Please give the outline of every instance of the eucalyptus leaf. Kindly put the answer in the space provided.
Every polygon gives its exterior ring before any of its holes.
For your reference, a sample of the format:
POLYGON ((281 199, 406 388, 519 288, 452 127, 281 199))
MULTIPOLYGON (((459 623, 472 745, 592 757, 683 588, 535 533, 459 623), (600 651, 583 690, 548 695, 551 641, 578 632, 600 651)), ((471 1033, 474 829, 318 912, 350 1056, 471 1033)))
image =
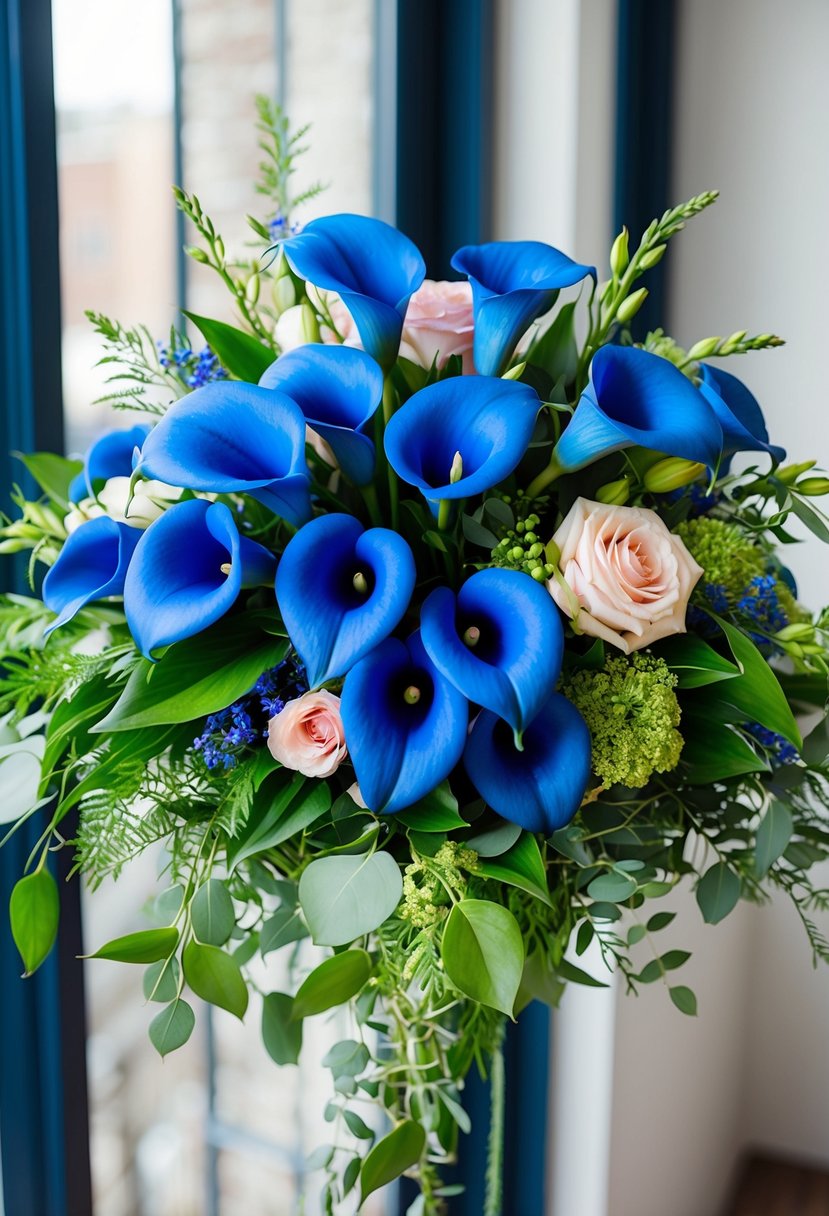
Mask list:
POLYGON ((793 818, 788 808, 778 801, 772 801, 758 827, 756 838, 755 859, 755 871, 758 878, 764 877, 774 863, 783 854, 791 839, 794 829, 793 818))
POLYGON ((468 827, 467 821, 462 818, 458 811, 458 802, 452 792, 448 782, 444 781, 432 791, 417 802, 394 815, 394 820, 414 830, 425 832, 445 832, 468 827))
POLYGON ((196 892, 190 905, 190 915, 194 932, 199 942, 216 946, 224 945, 228 941, 235 925, 235 916, 232 899, 224 883, 217 879, 211 878, 202 884, 196 892))
POLYGON ((719 861, 710 867, 702 877, 696 888, 696 899, 705 921, 710 924, 717 924, 733 910, 740 898, 741 885, 739 877, 725 861, 719 861))
POLYGON ((506 820, 502 820, 494 826, 469 838, 465 842, 465 846, 478 854, 480 858, 498 857, 506 853, 518 840, 522 832, 521 826, 506 820))
POLYGON ((354 1040, 344 1040, 337 1043, 327 1052, 322 1061, 323 1066, 331 1070, 335 1077, 343 1075, 357 1077, 364 1071, 370 1060, 370 1053, 365 1045, 354 1040))
POLYGON ((265 1047, 271 1058, 279 1065, 298 1064, 302 1043, 302 1022, 293 1019, 294 999, 288 994, 276 992, 264 995, 262 1007, 262 1036, 265 1047))
POLYGON ((322 857, 312 862, 303 872, 299 885, 299 900, 313 940, 318 945, 338 946, 347 944, 379 927, 394 911, 402 897, 403 881, 399 865, 389 853, 381 851, 366 855, 322 857))
POLYGON ((407 1119, 396 1127, 373 1147, 364 1160, 361 1171, 361 1205, 370 1194, 398 1178, 420 1160, 426 1145, 426 1132, 420 1124, 407 1119))
POLYGON ((302 917, 301 909, 293 906, 283 906, 264 922, 259 935, 260 951, 263 957, 287 944, 302 940, 310 935, 302 917))
POLYGON ((524 967, 524 945, 519 926, 507 908, 486 900, 464 899, 454 905, 445 924, 441 948, 441 953, 447 976, 457 989, 473 1000, 511 1016, 521 981, 524 967))
POLYGON ((183 1046, 191 1036, 195 1023, 195 1017, 192 1007, 184 1000, 180 998, 174 1000, 152 1020, 148 1029, 149 1037, 153 1045, 162 1057, 183 1046))
POLYGON ((182 961, 186 981, 194 993, 207 1002, 228 1011, 241 1020, 244 1016, 248 1005, 248 991, 238 963, 232 956, 217 947, 192 941, 184 949, 182 961))
POLYGON ((613 903, 625 902, 637 889, 636 880, 625 873, 614 870, 609 870, 595 877, 587 887, 587 893, 594 900, 613 903))
POLYGON ((11 893, 9 911, 12 936, 23 962, 27 976, 35 972, 48 955, 56 938, 59 921, 59 896, 57 886, 51 873, 44 867, 17 881, 11 893))
POLYGON ((166 1003, 174 1000, 178 994, 180 978, 180 967, 177 959, 173 956, 150 964, 144 974, 142 983, 144 996, 147 1001, 166 1003))
POLYGON ((343 1117, 350 1131, 356 1138, 364 1140, 374 1140, 374 1133, 356 1112, 346 1107, 343 1111, 343 1117))
POLYGON ((294 1000, 293 1018, 299 1019, 321 1013, 347 1002, 360 991, 369 979, 372 967, 369 955, 363 950, 353 949, 333 956, 322 963, 305 978, 294 1000))
POLYGON ((689 987, 681 986, 669 987, 669 995, 676 1008, 688 1016, 696 1016, 697 1012, 697 999, 695 994, 689 987))

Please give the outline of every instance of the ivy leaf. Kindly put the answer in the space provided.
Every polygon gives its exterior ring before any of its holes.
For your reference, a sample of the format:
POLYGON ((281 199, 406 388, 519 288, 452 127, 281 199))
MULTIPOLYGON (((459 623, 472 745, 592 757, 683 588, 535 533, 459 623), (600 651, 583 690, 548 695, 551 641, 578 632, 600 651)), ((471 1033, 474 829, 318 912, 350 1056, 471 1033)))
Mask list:
POLYGON ((696 1016, 697 1012, 697 1001, 695 993, 688 987, 679 985, 669 988, 669 994, 672 1001, 677 1008, 683 1013, 689 1016, 696 1016))
POLYGON ((304 871, 299 881, 299 900, 315 944, 332 946, 345 945, 379 927, 394 911, 402 897, 403 881, 399 866, 389 853, 381 851, 366 855, 325 857, 312 862, 304 871))
POLYGON ((740 897, 741 884, 738 876, 723 860, 711 866, 703 876, 696 888, 696 899, 706 923, 717 924, 727 916, 735 907, 740 897))
POLYGON ((235 916, 232 899, 224 883, 217 879, 210 878, 198 888, 190 906, 190 912, 193 929, 196 936, 201 943, 221 947, 229 938, 235 925, 235 916))
POLYGON ((265 995, 262 1008, 262 1036, 265 1047, 270 1056, 278 1065, 297 1064, 302 1046, 302 1021, 293 1020, 294 999, 290 995, 276 992, 265 995))
POLYGON ((144 930, 119 937, 108 942, 88 957, 135 964, 148 964, 166 959, 175 952, 179 939, 178 928, 167 927, 144 930))
POLYGON ((48 955, 56 938, 59 920, 59 896, 57 886, 51 873, 44 867, 18 880, 11 893, 9 909, 12 936, 23 961, 26 976, 31 975, 43 962, 48 955))
POLYGON ((524 944, 518 924, 507 908, 486 900, 464 899, 453 906, 445 925, 441 948, 441 954, 446 972, 452 984, 471 999, 502 1012, 511 1018, 524 967, 524 944))
POLYGON ((327 959, 306 977, 295 997, 292 1017, 296 1020, 321 1013, 345 1003, 359 992, 371 975, 371 959, 365 951, 356 949, 346 951, 327 959))
POLYGON ((551 903, 546 874, 538 843, 534 835, 524 831, 515 843, 503 855, 490 859, 479 859, 476 868, 477 873, 522 889, 547 904, 551 903))
POLYGON ((238 963, 233 957, 217 947, 190 941, 184 950, 182 960, 185 978, 193 992, 207 1002, 226 1010, 242 1020, 248 1006, 248 991, 238 963))
POLYGON ((423 1153, 426 1142, 426 1133, 421 1124, 408 1120, 400 1124, 374 1146, 364 1160, 361 1172, 361 1205, 370 1194, 399 1177, 418 1162, 423 1153))
POLYGON ((195 1024, 195 1017, 192 1007, 184 1000, 179 997, 158 1014, 150 1024, 148 1031, 149 1037, 153 1045, 162 1057, 183 1046, 189 1039, 195 1024))
POLYGON ((234 376, 240 380, 256 384, 266 370, 276 359, 275 352, 250 335, 226 323, 207 318, 185 310, 185 314, 199 330, 223 366, 234 376))
POLYGON ((781 802, 772 801, 757 829, 755 856, 755 871, 758 878, 764 877, 774 863, 783 853, 788 845, 793 833, 794 825, 791 813, 781 802))

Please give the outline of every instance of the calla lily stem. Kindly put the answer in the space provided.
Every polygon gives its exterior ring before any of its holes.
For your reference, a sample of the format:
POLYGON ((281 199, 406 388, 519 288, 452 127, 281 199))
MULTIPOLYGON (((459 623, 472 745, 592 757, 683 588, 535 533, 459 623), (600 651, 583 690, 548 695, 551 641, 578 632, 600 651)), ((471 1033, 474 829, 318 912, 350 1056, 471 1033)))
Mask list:
MULTIPOLYGON (((397 477, 391 465, 387 463, 391 524, 393 528, 397 528, 399 495, 397 477)), ((382 404, 384 427, 387 425, 395 411, 395 392, 390 376, 386 376, 384 383, 382 404)))

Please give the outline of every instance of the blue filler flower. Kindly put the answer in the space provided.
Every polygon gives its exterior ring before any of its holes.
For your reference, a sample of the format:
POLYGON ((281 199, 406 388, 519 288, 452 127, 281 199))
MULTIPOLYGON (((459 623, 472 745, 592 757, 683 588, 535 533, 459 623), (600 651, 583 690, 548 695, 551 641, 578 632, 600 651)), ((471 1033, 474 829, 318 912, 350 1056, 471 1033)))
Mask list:
POLYGON ((127 622, 139 650, 149 659, 156 648, 172 644, 206 629, 230 609, 243 587, 256 587, 272 581, 276 558, 262 546, 240 535, 227 505, 194 499, 172 506, 144 532, 138 543, 124 583, 124 599, 127 622))
POLYGON ((590 775, 591 738, 585 722, 573 705, 560 694, 554 693, 524 732, 522 752, 516 749, 509 725, 489 710, 482 711, 472 728, 464 755, 464 764, 471 780, 483 798, 498 814, 532 832, 549 834, 569 822, 579 808, 590 775))
POLYGON ((778 765, 787 765, 795 763, 799 760, 799 754, 796 748, 783 736, 762 726, 758 723, 750 723, 743 726, 744 730, 756 740, 770 755, 773 762, 778 765))
POLYGON ((769 443, 769 437, 760 405, 746 386, 736 376, 703 363, 700 368, 701 378, 700 391, 716 415, 723 432, 723 452, 726 457, 742 451, 765 451, 778 463, 785 459, 786 453, 784 448, 769 443))
POLYGON ((139 530, 105 517, 98 517, 81 524, 68 538, 55 563, 46 574, 43 584, 43 600, 47 607, 58 615, 48 628, 47 633, 73 618, 80 609, 93 602, 123 593, 127 569, 141 534, 139 530))
POLYGON ((343 685, 341 711, 346 741, 362 795, 368 807, 376 813, 394 813, 419 800, 446 778, 461 758, 466 738, 468 711, 467 699, 434 667, 423 646, 418 632, 404 642, 388 637, 352 668, 343 685))
POLYGON ((339 214, 316 219, 306 225, 300 234, 285 241, 282 247, 290 267, 297 275, 321 289, 337 292, 354 319, 364 348, 387 371, 397 357, 404 319, 410 297, 421 285, 425 276, 425 263, 416 246, 404 235, 380 220, 351 214, 339 214))
POLYGON ((71 482, 69 490, 69 500, 77 503, 85 497, 94 495, 96 487, 111 477, 124 476, 128 477, 132 474, 134 454, 144 442, 150 430, 149 425, 137 425, 126 430, 114 430, 106 433, 93 443, 84 457, 84 468, 71 482))
POLYGON ((666 359, 638 348, 607 345, 600 348, 593 357, 590 369, 590 383, 581 396, 574 413, 555 449, 554 458, 564 471, 576 470, 613 451, 636 445, 670 455, 682 457, 715 468, 722 452, 722 430, 713 410, 687 377, 666 359))
POLYGON ((421 631, 423 644, 434 664, 469 700, 491 710, 510 724, 518 739, 554 691, 560 668, 563 646, 563 632, 559 614, 546 588, 522 572, 492 568, 476 572, 464 583, 457 597, 447 586, 434 589, 426 600, 421 610, 421 631))
POLYGON ((597 274, 594 267, 578 264, 557 249, 540 242, 514 242, 504 241, 464 247, 457 251, 450 262, 453 268, 468 275, 472 287, 475 330, 474 334, 473 357, 478 374, 498 376, 505 370, 519 340, 532 322, 552 307, 560 290, 597 274))
POLYGON ((234 768, 241 757, 257 746, 262 746, 267 738, 269 720, 280 713, 288 701, 298 697, 307 690, 303 667, 292 656, 261 674, 250 693, 236 701, 228 707, 208 716, 201 734, 193 742, 193 747, 209 770, 234 768))
POLYGON ((334 513, 316 518, 299 531, 286 546, 277 571, 276 594, 281 615, 295 649, 306 666, 309 685, 313 689, 328 680, 345 674, 357 661, 392 632, 406 612, 415 584, 416 574, 413 556, 404 538, 385 528, 364 529, 358 520, 343 513, 334 513))
POLYGON ((309 425, 330 445, 339 464, 347 476, 358 485, 366 484, 372 479, 374 468, 374 445, 365 432, 382 398, 383 376, 378 364, 362 351, 347 347, 307 344, 285 354, 270 366, 259 381, 261 387, 280 390, 296 402, 309 425))

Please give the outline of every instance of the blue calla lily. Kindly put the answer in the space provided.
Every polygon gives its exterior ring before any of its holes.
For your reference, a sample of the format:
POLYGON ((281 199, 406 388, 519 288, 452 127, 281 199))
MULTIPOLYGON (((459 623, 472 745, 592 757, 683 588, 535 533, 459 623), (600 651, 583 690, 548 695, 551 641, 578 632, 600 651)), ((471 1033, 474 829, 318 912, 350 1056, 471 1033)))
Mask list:
POLYGON ((365 485, 373 478, 375 458, 373 441, 364 433, 382 399, 383 375, 377 363, 364 352, 350 347, 307 344, 286 353, 268 368, 259 381, 260 387, 279 390, 293 399, 302 411, 306 421, 330 446, 340 466, 348 477, 357 484, 365 485))
POLYGON ((126 430, 113 430, 102 436, 91 445, 84 458, 84 468, 71 482, 69 490, 69 500, 76 503, 88 496, 93 496, 95 483, 119 476, 129 477, 133 471, 134 455, 144 442, 150 430, 149 425, 137 425, 126 430))
POLYGON ((68 537, 55 563, 46 574, 42 591, 44 604, 58 616, 49 626, 47 633, 71 620, 80 609, 93 602, 123 593, 128 566, 141 534, 138 530, 104 516, 84 522, 68 537))
POLYGON ((511 725, 518 738, 555 690, 563 649, 563 632, 560 616, 546 588, 521 572, 490 567, 473 574, 463 585, 457 596, 447 587, 435 588, 424 602, 421 613, 421 633, 424 646, 437 668, 470 700, 496 713, 511 725))
POLYGON ((373 812, 390 814, 405 808, 430 792, 449 775, 463 754, 467 731, 468 705, 465 697, 434 667, 417 632, 406 641, 388 637, 352 668, 346 679, 341 697, 341 710, 346 742, 363 799, 373 812))
POLYGON ((778 463, 785 459, 785 449, 770 443, 761 407, 749 389, 736 376, 702 363, 700 368, 701 380, 700 391, 714 412, 721 426, 723 435, 723 451, 726 458, 740 451, 765 451, 778 463))
POLYGON ((409 546, 399 534, 383 528, 365 529, 355 518, 338 512, 316 518, 298 532, 287 545, 278 567, 276 582, 277 602, 290 639, 305 665, 309 687, 314 688, 328 680, 345 674, 363 656, 391 633, 405 615, 416 581, 415 563, 409 546))
POLYGON ((397 357, 404 318, 410 297, 421 285, 425 276, 425 264, 419 250, 408 238, 391 226, 377 219, 349 214, 338 214, 313 220, 297 235, 285 240, 282 246, 287 261, 297 275, 321 289, 337 292, 354 319, 364 349, 387 371, 397 357))
POLYGON ((475 329, 474 333, 473 356, 476 370, 481 375, 500 375, 506 368, 518 342, 532 322, 551 308, 560 289, 576 284, 589 276, 596 277, 595 267, 577 263, 555 248, 540 242, 503 241, 463 247, 456 252, 451 261, 453 268, 468 275, 472 288, 475 329))
POLYGON ((498 814, 531 832, 549 834, 568 823, 578 810, 590 775, 591 741, 587 726, 575 707, 560 694, 554 693, 529 725, 523 736, 523 750, 517 750, 509 725, 489 710, 482 711, 473 725, 464 754, 464 765, 471 780, 483 798, 498 814))
POLYGON ((298 405, 286 394, 248 384, 225 381, 205 385, 176 402, 147 436, 135 471, 142 476, 197 491, 221 493, 246 492, 294 525, 301 525, 310 517, 310 480, 305 457, 305 421, 298 405))
POLYGON ((264 547, 239 534, 230 509, 223 504, 194 499, 172 506, 140 536, 124 585, 124 599, 127 622, 139 650, 150 659, 154 650, 197 634, 222 617, 234 604, 242 588, 264 585, 272 580, 277 560, 264 547))
POLYGON ((499 483, 515 469, 528 448, 541 402, 532 387, 515 381, 482 376, 450 378, 425 388, 413 395, 392 417, 385 431, 385 450, 390 463, 401 479, 417 487, 431 502, 472 497, 499 483), (456 480, 449 482, 454 465, 456 480), (463 467, 458 469, 458 453, 463 467))
POLYGON ((554 459, 564 471, 575 471, 611 452, 635 445, 701 463, 713 469, 717 466, 722 451, 723 435, 717 416, 694 385, 668 360, 639 348, 607 345, 600 348, 593 357, 590 369, 590 381, 554 451, 554 459))

